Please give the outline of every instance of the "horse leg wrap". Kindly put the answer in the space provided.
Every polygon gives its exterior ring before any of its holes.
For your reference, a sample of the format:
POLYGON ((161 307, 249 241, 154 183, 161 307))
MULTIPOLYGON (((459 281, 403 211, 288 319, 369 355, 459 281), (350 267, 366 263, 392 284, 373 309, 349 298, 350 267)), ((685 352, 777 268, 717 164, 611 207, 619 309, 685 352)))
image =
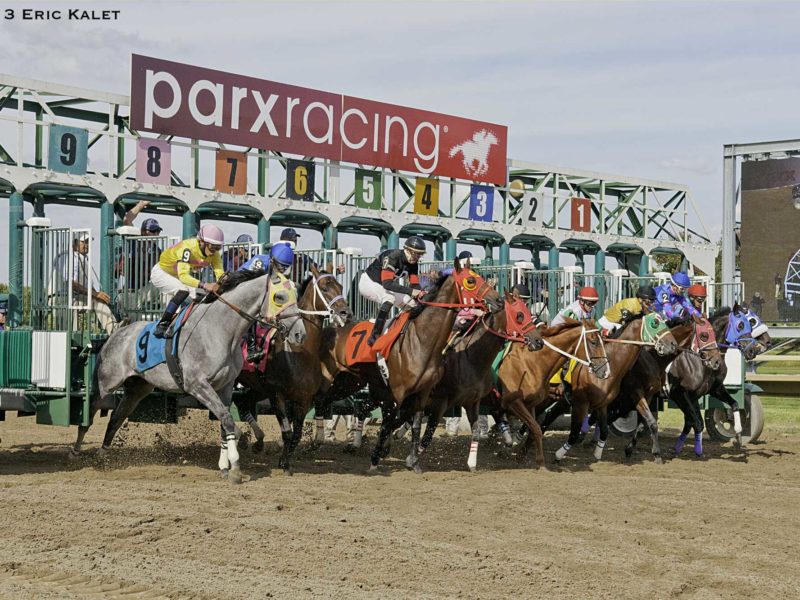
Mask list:
POLYGON ((477 466, 477 459, 479 442, 476 440, 471 441, 468 459, 467 464, 470 470, 471 471, 475 471, 477 466))
POLYGON ((688 434, 681 433, 678 438, 675 444, 674 449, 675 453, 678 454, 682 451, 688 434))
POLYGON ((696 433, 694 441, 694 451, 697 456, 702 456, 703 454, 702 433, 696 433))
POLYGON ((597 461, 601 460, 603 452, 606 442, 602 440, 598 440, 596 445, 594 449, 594 456, 597 461))
POLYGON ((593 436, 593 440, 598 443, 599 443, 600 439, 600 429, 599 425, 596 424, 594 429, 593 436))
POLYGON ((525 439, 526 436, 526 432, 521 429, 519 430, 518 430, 514 437, 514 444, 517 445, 521 444, 525 439))
POLYGON ((513 442, 510 432, 510 428, 508 422, 504 421, 501 421, 498 426, 499 431, 506 446, 512 446, 513 442))
POLYGON ((559 461, 563 459, 567 454, 571 447, 571 443, 570 445, 567 441, 563 446, 556 451, 555 456, 556 460, 559 461))
POLYGON ((315 442, 322 443, 324 440, 324 421, 323 417, 319 416, 315 416, 316 429, 315 438, 315 442))
POLYGON ((589 430, 589 415, 587 414, 584 418, 581 425, 580 432, 581 434, 585 435, 589 430))
POLYGON ((227 448, 227 443, 222 441, 221 445, 220 454, 218 464, 220 471, 225 473, 229 470, 230 466, 230 462, 228 457, 227 448))
POLYGON ((742 433, 742 429, 740 411, 738 410, 733 410, 734 425, 734 429, 735 433, 740 434, 742 433))
POLYGON ((231 468, 238 468, 239 464, 239 455, 237 446, 236 441, 236 437, 234 433, 232 433, 227 435, 227 457, 230 462, 231 468))
POLYGON ((352 446, 355 448, 360 448, 362 444, 363 440, 363 420, 356 418, 356 424, 353 436, 352 446))

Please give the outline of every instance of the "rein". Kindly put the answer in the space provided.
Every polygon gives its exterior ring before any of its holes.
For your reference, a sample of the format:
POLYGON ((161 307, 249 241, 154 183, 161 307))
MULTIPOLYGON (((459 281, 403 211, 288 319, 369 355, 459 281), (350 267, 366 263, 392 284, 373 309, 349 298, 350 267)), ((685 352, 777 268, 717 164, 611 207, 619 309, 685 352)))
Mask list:
MULTIPOLYGON (((545 346, 556 352, 589 368, 594 372, 594 368, 590 360, 581 359, 577 356, 559 348, 550 342, 543 335, 542 339, 545 346)), ((575 353, 579 350, 582 344, 584 349, 585 355, 589 357, 587 333, 598 333, 600 329, 593 329, 589 330, 582 325, 581 330, 581 334, 573 351, 575 353)), ((603 350, 603 359, 608 362, 607 354, 606 354, 603 340, 600 336, 600 343, 603 350)))
MULTIPOLYGON (((248 313, 235 304, 230 302, 224 298, 217 292, 211 292, 219 301, 228 307, 240 316, 252 323, 256 323, 267 328, 277 329, 279 330, 283 328, 282 324, 271 322, 262 317, 260 313, 255 316, 248 313)), ((264 297, 261 304, 263 307, 264 299, 266 299, 267 291, 265 287, 264 297)))

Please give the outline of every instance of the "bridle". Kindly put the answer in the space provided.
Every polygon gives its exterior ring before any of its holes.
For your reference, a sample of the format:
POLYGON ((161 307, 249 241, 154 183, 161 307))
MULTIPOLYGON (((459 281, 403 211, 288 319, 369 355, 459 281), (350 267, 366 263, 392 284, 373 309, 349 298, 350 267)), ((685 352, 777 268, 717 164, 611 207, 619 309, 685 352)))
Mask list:
POLYGON ((609 378, 611 374, 610 369, 610 363, 607 354, 602 336, 598 334, 598 338, 602 351, 602 356, 594 357, 590 355, 588 345, 588 334, 593 333, 600 334, 600 329, 596 328, 592 329, 587 329, 584 321, 581 321, 581 333, 579 338, 572 353, 562 350, 550 342, 543 336, 542 340, 545 346, 558 353, 584 366, 588 367, 591 373, 599 379, 604 380, 609 378), (582 359, 576 355, 582 346, 584 353, 588 360, 582 359), (600 376, 601 369, 606 369, 605 376, 600 376), (599 364, 594 364, 595 360, 599 364))
POLYGON ((296 303, 286 303, 271 319, 263 312, 266 304, 268 306, 267 299, 272 281, 270 276, 267 274, 267 284, 264 288, 264 294, 260 302, 258 312, 254 315, 249 313, 237 305, 227 300, 219 292, 210 292, 220 302, 251 323, 255 323, 269 329, 275 329, 279 334, 283 334, 287 333, 289 329, 285 324, 280 322, 280 319, 286 319, 291 318, 298 319, 303 317, 300 315, 289 315, 281 314, 284 309, 296 303))
POLYGON ((345 324, 344 320, 333 308, 333 304, 340 300, 346 302, 345 298, 343 294, 339 294, 329 300, 325 296, 319 285, 320 281, 326 278, 335 278, 335 275, 330 273, 321 273, 318 278, 312 275, 312 281, 314 292, 314 298, 312 302, 312 306, 316 306, 318 297, 321 300, 325 308, 324 310, 305 310, 298 307, 298 311, 304 315, 313 315, 327 317, 334 321, 337 325, 341 327, 345 324))

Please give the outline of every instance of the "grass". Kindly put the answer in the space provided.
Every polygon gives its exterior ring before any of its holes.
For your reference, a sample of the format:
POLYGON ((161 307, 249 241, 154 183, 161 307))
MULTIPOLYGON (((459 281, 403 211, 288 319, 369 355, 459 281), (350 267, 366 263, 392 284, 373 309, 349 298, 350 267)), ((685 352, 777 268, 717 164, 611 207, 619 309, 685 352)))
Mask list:
MULTIPOLYGON (((764 427, 766 431, 786 433, 793 433, 800 432, 800 397, 788 397, 760 396, 764 409, 764 427)), ((683 424, 683 415, 679 409, 673 408, 668 408, 658 416, 660 426, 668 428, 681 428, 683 424)))

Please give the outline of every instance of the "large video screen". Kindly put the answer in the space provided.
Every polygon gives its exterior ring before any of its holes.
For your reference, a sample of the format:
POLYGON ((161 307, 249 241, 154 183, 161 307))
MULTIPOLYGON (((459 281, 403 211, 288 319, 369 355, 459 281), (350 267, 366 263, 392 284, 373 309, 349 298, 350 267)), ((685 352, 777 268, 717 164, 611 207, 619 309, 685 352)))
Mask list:
POLYGON ((800 158, 762 160, 742 162, 741 189, 741 219, 739 264, 748 300, 766 321, 800 321, 800 158))

